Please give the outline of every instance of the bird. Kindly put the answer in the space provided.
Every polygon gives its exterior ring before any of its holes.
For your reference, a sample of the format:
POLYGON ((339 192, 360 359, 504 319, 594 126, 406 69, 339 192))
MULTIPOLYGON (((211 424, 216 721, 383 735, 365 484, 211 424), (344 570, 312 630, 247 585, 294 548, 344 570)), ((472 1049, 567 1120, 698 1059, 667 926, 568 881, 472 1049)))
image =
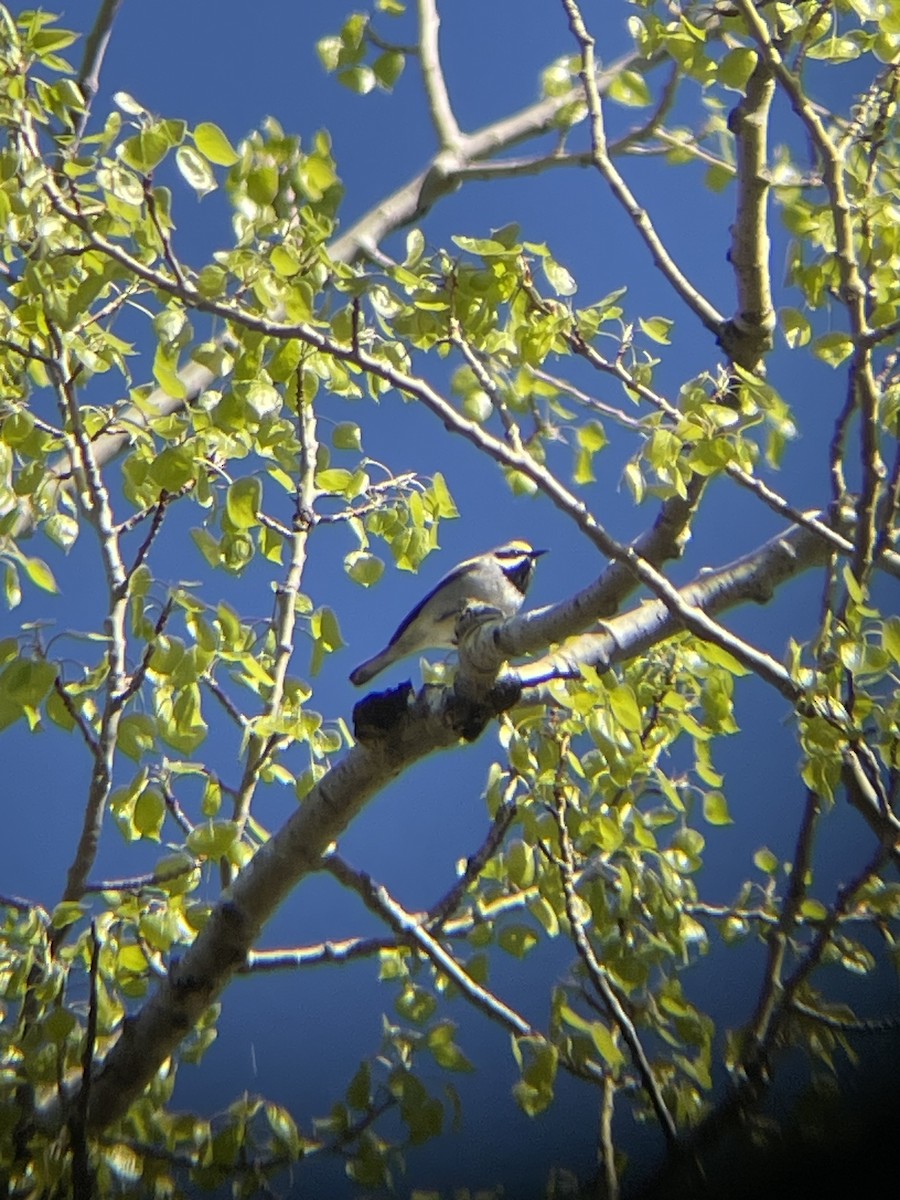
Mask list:
POLYGON ((384 649, 355 668, 349 678, 353 685, 362 686, 399 659, 426 649, 451 648, 456 644, 455 630, 458 618, 469 604, 482 603, 497 609, 504 618, 512 617, 520 608, 533 576, 537 559, 547 551, 533 549, 527 541, 514 540, 459 563, 441 579, 404 619, 384 649))

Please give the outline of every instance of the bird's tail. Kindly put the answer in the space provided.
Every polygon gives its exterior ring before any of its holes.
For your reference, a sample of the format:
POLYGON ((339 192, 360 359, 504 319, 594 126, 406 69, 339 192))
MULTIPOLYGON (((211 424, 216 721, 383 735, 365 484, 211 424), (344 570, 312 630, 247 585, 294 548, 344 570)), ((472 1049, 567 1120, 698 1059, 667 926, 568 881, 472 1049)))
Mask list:
POLYGON ((394 656, 385 651, 381 651, 355 668, 349 676, 350 682, 355 686, 359 687, 366 684, 389 665, 394 656))

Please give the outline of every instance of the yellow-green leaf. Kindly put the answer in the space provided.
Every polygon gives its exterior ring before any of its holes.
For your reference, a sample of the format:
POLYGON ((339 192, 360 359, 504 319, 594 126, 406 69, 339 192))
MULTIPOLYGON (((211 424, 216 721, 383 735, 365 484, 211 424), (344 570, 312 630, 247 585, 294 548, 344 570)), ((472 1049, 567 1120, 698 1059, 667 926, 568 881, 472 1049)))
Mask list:
POLYGON ((194 129, 194 139, 196 147, 204 157, 215 164, 227 167, 233 165, 238 161, 239 157, 224 132, 216 124, 209 122, 202 122, 194 129))

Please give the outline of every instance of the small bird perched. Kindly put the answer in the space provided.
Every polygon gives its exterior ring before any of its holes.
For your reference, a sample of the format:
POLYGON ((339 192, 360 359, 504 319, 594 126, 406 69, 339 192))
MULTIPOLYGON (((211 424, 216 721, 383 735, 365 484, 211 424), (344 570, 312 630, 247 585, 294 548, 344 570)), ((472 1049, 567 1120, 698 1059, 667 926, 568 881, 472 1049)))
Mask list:
POLYGON ((439 581, 436 585, 405 618, 383 650, 357 667, 349 677, 354 686, 362 686, 393 663, 409 655, 430 648, 452 648, 455 644, 455 629, 459 616, 470 603, 483 603, 496 609, 506 618, 513 616, 521 606, 533 576, 537 558, 547 551, 533 549, 526 541, 514 540, 459 564, 439 581))

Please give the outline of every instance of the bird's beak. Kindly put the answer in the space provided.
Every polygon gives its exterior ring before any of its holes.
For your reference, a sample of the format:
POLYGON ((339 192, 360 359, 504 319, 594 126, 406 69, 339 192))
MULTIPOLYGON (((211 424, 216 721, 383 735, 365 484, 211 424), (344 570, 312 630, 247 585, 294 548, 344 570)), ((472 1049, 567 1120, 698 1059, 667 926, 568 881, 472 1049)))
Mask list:
POLYGON ((536 549, 531 551, 531 557, 536 558, 541 556, 547 553, 549 551, 546 549, 536 549))

